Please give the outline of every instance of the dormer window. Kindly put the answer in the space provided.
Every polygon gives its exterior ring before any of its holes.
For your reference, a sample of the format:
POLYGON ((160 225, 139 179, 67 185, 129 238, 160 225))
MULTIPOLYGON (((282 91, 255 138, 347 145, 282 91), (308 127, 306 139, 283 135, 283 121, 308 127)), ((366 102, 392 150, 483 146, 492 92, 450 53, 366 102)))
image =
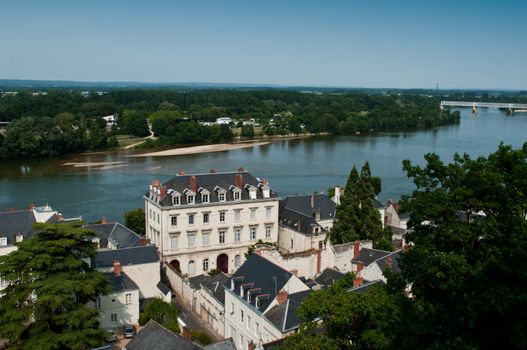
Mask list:
POLYGON ((253 186, 249 185, 246 185, 245 187, 249 192, 249 198, 252 199, 257 199, 257 188, 253 186))
POLYGON ((195 196, 193 195, 187 195, 187 204, 195 204, 195 196))
POLYGON ((7 246, 7 237, 0 237, 0 246, 7 246))
POLYGON ((179 195, 177 195, 172 197, 172 202, 174 206, 177 206, 181 204, 181 196, 179 195))
POLYGON ((225 202, 225 192, 222 192, 218 193, 218 198, 219 202, 225 202))
POLYGON ((16 239, 16 243, 22 242, 24 237, 21 235, 17 235, 15 239, 16 239))
POLYGON ((203 204, 204 203, 209 203, 209 194, 202 194, 201 199, 203 204))
POLYGON ((236 191, 233 193, 234 200, 240 200, 240 192, 236 191))
POLYGON ((262 192, 263 192, 263 197, 266 198, 270 198, 270 189, 268 188, 264 188, 262 192))

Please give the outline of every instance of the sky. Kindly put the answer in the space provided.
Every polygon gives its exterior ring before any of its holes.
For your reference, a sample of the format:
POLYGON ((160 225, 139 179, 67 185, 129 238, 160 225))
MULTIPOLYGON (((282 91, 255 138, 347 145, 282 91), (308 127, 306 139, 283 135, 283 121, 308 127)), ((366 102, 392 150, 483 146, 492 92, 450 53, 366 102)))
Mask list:
POLYGON ((69 0, 1 0, 0 5, 0 79, 65 80, 83 81, 192 82, 391 88, 436 88, 444 88, 527 89, 527 1, 501 0, 444 0, 440 1, 380 0, 319 0, 263 0, 259 1, 215 0, 160 1, 108 0, 73 1, 69 0))

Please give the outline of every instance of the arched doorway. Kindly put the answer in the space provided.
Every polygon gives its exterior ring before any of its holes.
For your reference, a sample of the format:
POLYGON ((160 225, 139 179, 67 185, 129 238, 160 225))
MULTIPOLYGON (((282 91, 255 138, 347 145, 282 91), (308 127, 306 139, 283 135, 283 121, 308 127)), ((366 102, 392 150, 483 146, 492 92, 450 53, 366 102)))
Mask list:
POLYGON ((178 260, 177 259, 173 259, 175 260, 170 261, 170 265, 177 271, 181 271, 180 266, 180 264, 178 260))
POLYGON ((217 269, 227 274, 228 272, 228 257, 226 254, 222 253, 217 258, 217 263, 216 265, 217 269))

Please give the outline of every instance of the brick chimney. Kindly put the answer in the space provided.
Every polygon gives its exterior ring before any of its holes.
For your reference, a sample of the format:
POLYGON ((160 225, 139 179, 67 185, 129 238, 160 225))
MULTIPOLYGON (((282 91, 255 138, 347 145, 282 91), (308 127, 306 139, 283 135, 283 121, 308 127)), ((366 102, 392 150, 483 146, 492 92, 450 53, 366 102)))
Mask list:
POLYGON ((196 178, 193 174, 191 177, 190 175, 189 182, 190 190, 195 193, 196 193, 197 189, 196 178))
POLYGON ((243 176, 240 174, 236 174, 235 177, 235 183, 238 188, 243 189, 243 176))
POLYGON ((408 244, 404 244, 402 249, 404 252, 408 252, 409 249, 409 245, 408 244))
POLYGON ((178 171, 177 175, 179 176, 183 176, 186 175, 185 171, 183 170, 179 170, 181 171, 178 171))
POLYGON ((360 250, 360 241, 358 240, 357 239, 354 243, 354 247, 353 258, 357 258, 359 256, 360 250))
POLYGON ((165 186, 161 186, 160 188, 159 186, 159 198, 160 200, 164 198, 166 196, 167 192, 167 188, 165 186))
POLYGON ((146 238, 142 237, 141 239, 140 237, 139 244, 141 246, 146 246, 148 242, 146 238))
POLYGON ((393 258, 390 256, 388 256, 385 260, 387 266, 389 266, 390 270, 393 266, 393 258))
POLYGON ((353 282, 353 287, 358 287, 362 285, 363 283, 363 278, 358 274, 357 274, 353 282))
POLYGON ((246 172, 246 169, 242 167, 240 167, 239 169, 238 167, 238 172, 246 172))
POLYGON ((266 179, 261 179, 261 181, 260 182, 264 185, 268 185, 268 180, 266 179))
POLYGON ((107 220, 106 220, 105 216, 102 216, 101 224, 107 224, 107 220))
POLYGON ((400 207, 399 203, 393 203, 393 206, 396 212, 399 214, 400 207))
POLYGON ((182 335, 184 339, 188 341, 192 341, 192 337, 190 328, 186 327, 188 326, 183 326, 182 329, 182 335))
POLYGON ((63 218, 61 213, 58 213, 57 216, 57 220, 59 221, 63 221, 63 218))
POLYGON ((248 345, 248 350, 256 350, 256 344, 251 340, 249 344, 248 345))
POLYGON ((216 173, 216 170, 214 169, 210 169, 210 173, 212 174, 216 173))
POLYGON ((160 185, 160 181, 158 180, 152 180, 151 184, 153 188, 159 187, 160 185))
POLYGON ((282 290, 278 293, 277 297, 277 301, 278 305, 282 305, 283 304, 287 301, 288 297, 288 292, 284 290, 282 290))
POLYGON ((119 277, 121 274, 121 263, 117 260, 115 260, 113 265, 113 269, 114 275, 115 277, 119 277))

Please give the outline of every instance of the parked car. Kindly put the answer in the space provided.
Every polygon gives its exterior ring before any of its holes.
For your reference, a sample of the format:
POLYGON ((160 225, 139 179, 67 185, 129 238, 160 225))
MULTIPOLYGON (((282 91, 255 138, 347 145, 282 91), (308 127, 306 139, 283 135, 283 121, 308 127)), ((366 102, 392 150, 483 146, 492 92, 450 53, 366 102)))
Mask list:
POLYGON ((135 330, 134 326, 130 324, 127 324, 123 326, 123 333, 125 338, 133 338, 135 335, 135 330))
POLYGON ((107 335, 105 339, 106 342, 113 342, 117 340, 117 337, 115 331, 111 329, 106 329, 107 335))

